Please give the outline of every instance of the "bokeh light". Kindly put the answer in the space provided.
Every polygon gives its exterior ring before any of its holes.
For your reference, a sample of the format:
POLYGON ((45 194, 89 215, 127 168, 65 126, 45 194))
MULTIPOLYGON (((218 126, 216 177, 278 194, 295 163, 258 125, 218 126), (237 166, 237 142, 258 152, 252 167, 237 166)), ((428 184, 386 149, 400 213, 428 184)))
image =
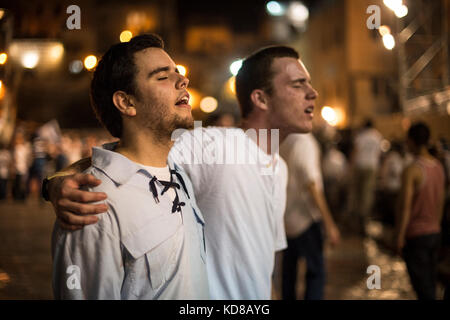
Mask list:
POLYGON ((269 14, 273 16, 280 16, 284 15, 285 11, 285 9, 283 5, 276 1, 271 1, 266 4, 266 8, 269 14))
POLYGON ((181 65, 176 65, 176 67, 181 75, 186 76, 187 74, 187 68, 185 66, 181 65))
POLYGON ((403 5, 402 0, 383 0, 383 2, 387 7, 393 11, 394 11, 403 5))
POLYGON ((324 120, 328 123, 333 126, 336 126, 338 122, 338 120, 336 112, 333 108, 328 106, 324 106, 321 111, 321 115, 324 120))
POLYGON ((6 63, 8 57, 6 53, 1 53, 0 56, 0 64, 2 65, 6 63))
POLYGON ((87 70, 92 70, 97 64, 97 58, 93 55, 88 55, 84 60, 84 65, 87 70))
POLYGON ((24 67, 28 69, 32 69, 36 67, 39 61, 39 55, 38 53, 34 51, 30 51, 23 54, 21 61, 23 66, 24 67))
POLYGON ((395 41, 394 37, 391 34, 387 34, 382 37, 383 43, 386 49, 391 50, 395 47, 395 41))
POLYGON ((401 6, 395 9, 394 11, 395 15, 399 18, 401 18, 405 17, 408 13, 408 7, 405 5, 401 5, 401 6))
POLYGON ((382 25, 378 30, 381 36, 383 36, 387 34, 390 34, 391 32, 390 28, 388 26, 384 25, 382 25))
POLYGON ((69 65, 69 71, 74 74, 77 74, 81 72, 83 68, 83 62, 80 60, 73 60, 69 65))
POLYGON ((218 102, 214 97, 208 96, 202 99, 200 103, 200 108, 203 112, 208 113, 210 113, 216 110, 218 105, 218 102))
POLYGON ((120 42, 129 42, 133 36, 132 32, 128 30, 125 30, 121 32, 120 37, 120 42))
POLYGON ((243 59, 240 59, 235 61, 230 65, 229 69, 233 76, 236 76, 242 66, 243 59))
POLYGON ((287 16, 295 27, 303 27, 308 19, 309 17, 309 11, 308 9, 303 3, 298 1, 293 1, 289 6, 287 12, 287 16))

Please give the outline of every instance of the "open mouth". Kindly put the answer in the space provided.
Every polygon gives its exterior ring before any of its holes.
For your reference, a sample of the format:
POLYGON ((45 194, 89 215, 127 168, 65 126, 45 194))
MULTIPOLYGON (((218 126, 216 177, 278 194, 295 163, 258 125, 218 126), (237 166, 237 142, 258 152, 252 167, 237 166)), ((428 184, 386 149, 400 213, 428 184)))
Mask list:
POLYGON ((187 95, 189 94, 185 95, 178 100, 175 104, 175 105, 180 106, 184 106, 189 105, 189 95, 187 95))
POLYGON ((314 106, 310 106, 305 109, 305 113, 310 114, 312 114, 314 110, 314 106))

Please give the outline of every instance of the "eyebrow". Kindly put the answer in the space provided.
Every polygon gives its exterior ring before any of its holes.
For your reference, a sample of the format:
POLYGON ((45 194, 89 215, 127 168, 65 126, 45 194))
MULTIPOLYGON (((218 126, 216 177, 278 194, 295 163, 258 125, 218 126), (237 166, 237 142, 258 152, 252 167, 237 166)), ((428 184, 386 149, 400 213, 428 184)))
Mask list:
POLYGON ((311 83, 311 79, 310 79, 307 77, 300 77, 302 78, 298 78, 291 81, 293 83, 298 83, 296 82, 301 83, 306 82, 311 83))
MULTIPOLYGON (((165 72, 170 70, 170 67, 168 66, 164 66, 166 67, 160 67, 153 70, 154 71, 149 72, 148 77, 149 78, 156 74, 161 72, 165 72)), ((176 67, 174 72, 179 73, 178 69, 176 67)))

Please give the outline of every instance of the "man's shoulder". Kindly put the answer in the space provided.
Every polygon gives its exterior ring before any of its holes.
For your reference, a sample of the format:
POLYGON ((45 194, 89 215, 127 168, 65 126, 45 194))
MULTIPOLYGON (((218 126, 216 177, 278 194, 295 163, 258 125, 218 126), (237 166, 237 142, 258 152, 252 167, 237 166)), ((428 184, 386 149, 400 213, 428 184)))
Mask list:
POLYGON ((93 176, 98 179, 102 181, 101 182, 98 186, 85 188, 87 189, 85 190, 96 192, 105 192, 110 191, 116 188, 116 186, 114 182, 105 172, 100 169, 93 166, 92 165, 81 173, 93 175, 93 176))

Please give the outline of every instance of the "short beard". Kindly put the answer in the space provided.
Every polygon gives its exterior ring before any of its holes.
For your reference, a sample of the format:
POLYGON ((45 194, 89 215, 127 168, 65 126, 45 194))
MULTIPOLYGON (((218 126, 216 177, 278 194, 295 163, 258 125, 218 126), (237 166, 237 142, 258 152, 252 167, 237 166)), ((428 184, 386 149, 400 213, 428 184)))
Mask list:
POLYGON ((194 128, 194 121, 192 117, 182 117, 177 114, 172 115, 168 115, 163 111, 165 106, 159 105, 148 105, 144 106, 144 110, 146 110, 146 114, 141 117, 141 120, 144 127, 152 131, 157 141, 170 141, 172 136, 173 131, 177 129, 190 129, 194 128))

